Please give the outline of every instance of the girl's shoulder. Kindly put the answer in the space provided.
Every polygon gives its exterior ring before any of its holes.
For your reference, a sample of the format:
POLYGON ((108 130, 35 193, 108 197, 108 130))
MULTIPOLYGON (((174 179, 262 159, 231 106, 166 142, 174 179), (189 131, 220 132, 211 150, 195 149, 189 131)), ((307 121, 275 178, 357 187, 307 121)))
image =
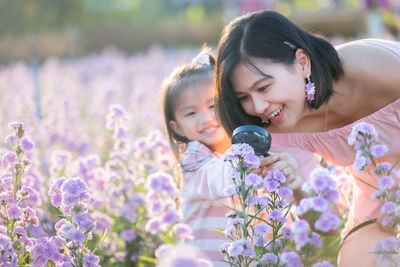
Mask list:
POLYGON ((197 170, 203 166, 210 160, 215 157, 215 156, 212 151, 207 146, 200 142, 196 140, 197 141, 192 141, 187 144, 187 147, 182 157, 181 162, 181 167, 183 172, 192 172, 197 170))

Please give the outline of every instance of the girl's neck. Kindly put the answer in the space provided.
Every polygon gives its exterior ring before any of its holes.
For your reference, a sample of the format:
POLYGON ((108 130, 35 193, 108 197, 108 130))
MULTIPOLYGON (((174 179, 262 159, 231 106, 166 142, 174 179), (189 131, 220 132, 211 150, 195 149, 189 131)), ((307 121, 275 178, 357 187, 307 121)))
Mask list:
POLYGON ((227 151, 226 150, 230 148, 231 146, 231 142, 229 138, 226 138, 224 141, 215 146, 209 148, 212 150, 218 153, 223 154, 227 151))

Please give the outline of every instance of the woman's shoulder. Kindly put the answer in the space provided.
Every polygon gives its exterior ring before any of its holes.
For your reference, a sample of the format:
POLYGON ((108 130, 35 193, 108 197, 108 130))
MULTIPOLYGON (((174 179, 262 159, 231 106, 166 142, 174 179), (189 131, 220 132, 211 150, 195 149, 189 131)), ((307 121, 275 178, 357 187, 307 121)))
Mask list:
POLYGON ((372 92, 388 94, 393 95, 394 99, 400 97, 400 76, 397 74, 400 73, 400 43, 390 41, 374 39, 365 39, 351 42, 338 46, 337 49, 342 60, 345 73, 345 76, 354 82, 354 81, 364 90, 372 92))

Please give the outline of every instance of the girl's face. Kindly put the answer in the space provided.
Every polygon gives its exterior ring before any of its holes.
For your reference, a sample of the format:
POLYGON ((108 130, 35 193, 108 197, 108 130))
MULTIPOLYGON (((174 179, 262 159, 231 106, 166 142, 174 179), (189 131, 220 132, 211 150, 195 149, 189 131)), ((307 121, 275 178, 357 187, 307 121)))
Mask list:
POLYGON ((169 122, 171 127, 179 136, 185 136, 188 140, 192 141, 196 140, 201 142, 213 150, 220 152, 224 152, 230 142, 230 140, 226 132, 219 122, 216 118, 214 110, 214 88, 212 83, 206 85, 202 84, 189 88, 185 88, 178 95, 176 102, 174 114, 175 120, 169 122))
POLYGON ((257 58, 252 58, 251 61, 262 73, 261 73, 243 61, 236 65, 231 74, 230 79, 236 96, 245 112, 250 115, 259 117, 265 122, 269 121, 277 127, 281 129, 289 129, 295 126, 296 124, 308 110, 305 100, 305 83, 304 78, 308 73, 305 71, 308 70, 303 61, 296 60, 294 64, 290 67, 280 63, 273 63, 265 59, 257 58))

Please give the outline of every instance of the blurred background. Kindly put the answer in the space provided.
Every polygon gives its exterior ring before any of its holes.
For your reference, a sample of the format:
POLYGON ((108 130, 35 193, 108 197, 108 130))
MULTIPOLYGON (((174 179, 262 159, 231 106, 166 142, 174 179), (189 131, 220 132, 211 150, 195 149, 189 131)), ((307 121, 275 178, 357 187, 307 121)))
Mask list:
POLYGON ((306 29, 321 33, 329 37, 346 38, 373 37, 381 38, 390 35, 397 39, 399 27, 400 0, 111 0, 0 0, 0 63, 5 64, 20 59, 29 60, 34 53, 41 59, 51 56, 64 57, 75 57, 101 50, 105 47, 112 46, 127 53, 132 53, 145 50, 154 44, 159 44, 165 47, 177 47, 198 46, 205 42, 211 45, 216 45, 223 26, 233 18, 246 12, 264 9, 276 10, 288 16, 306 29))

